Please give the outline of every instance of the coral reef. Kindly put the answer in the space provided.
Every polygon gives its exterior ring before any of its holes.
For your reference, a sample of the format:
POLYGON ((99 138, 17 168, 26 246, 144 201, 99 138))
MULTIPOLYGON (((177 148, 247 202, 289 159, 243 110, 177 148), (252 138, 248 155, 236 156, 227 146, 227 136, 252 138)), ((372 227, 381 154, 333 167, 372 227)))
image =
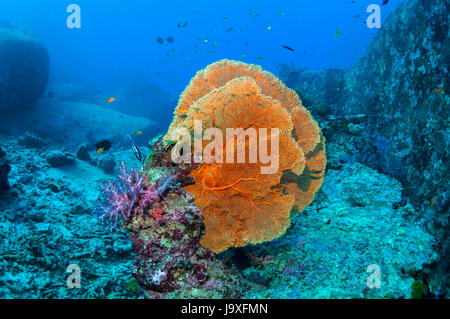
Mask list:
POLYGON ((104 185, 101 185, 101 195, 102 199, 96 209, 99 219, 111 229, 116 229, 119 225, 119 223, 128 223, 131 217, 132 211, 135 207, 133 206, 138 203, 152 204, 157 199, 156 194, 154 197, 152 190, 148 192, 144 189, 143 178, 137 169, 131 169, 129 173, 124 163, 122 163, 120 169, 117 182, 110 182, 104 185))
MULTIPOLYGON (((237 249, 230 249, 210 260, 192 256, 195 260, 207 268, 203 271, 199 265, 197 275, 206 274, 207 279, 196 286, 185 277, 191 273, 187 264, 174 272, 182 286, 170 292, 159 292, 148 289, 144 295, 154 298, 221 298, 225 297, 262 298, 316 298, 320 297, 353 298, 384 297, 388 298, 411 297, 415 274, 421 269, 422 264, 437 260, 432 250, 433 239, 416 219, 418 212, 402 200, 402 188, 399 182, 357 163, 327 170, 326 182, 318 195, 317 201, 292 218, 292 224, 285 235, 273 241, 237 249), (374 263, 380 265, 382 273, 381 290, 366 290, 367 266, 374 263)), ((164 270, 161 263, 152 264, 153 258, 147 258, 139 244, 150 238, 166 250, 190 252, 185 246, 196 247, 204 252, 208 250, 198 246, 198 238, 204 234, 201 219, 191 197, 182 188, 164 195, 160 203, 168 209, 154 211, 156 218, 160 216, 168 219, 168 227, 157 224, 150 207, 147 217, 138 219, 133 223, 135 250, 127 232, 112 232, 98 221, 92 211, 98 198, 102 199, 97 184, 112 178, 96 167, 78 159, 71 167, 51 168, 44 159, 48 149, 25 148, 13 140, 1 142, 13 170, 9 177, 11 190, 3 195, 0 204, 0 253, 4 257, 0 262, 0 297, 5 298, 141 298, 143 293, 131 275, 140 273, 143 284, 149 280, 164 270), (68 289, 65 284, 67 277, 66 266, 77 263, 82 269, 82 289, 68 289), (177 218, 186 219, 188 207, 193 217, 183 225, 177 218), (177 228, 183 231, 183 241, 175 240, 180 237, 177 228), (146 278, 142 271, 152 275, 146 278)), ((162 143, 157 141, 153 158, 157 167, 167 165, 167 169, 146 166, 145 183, 153 185, 169 173, 176 174, 181 186, 189 182, 188 169, 181 174, 173 172, 172 163, 164 159, 165 152, 156 152, 162 143)), ((138 165, 131 151, 114 153, 115 157, 125 160, 129 168, 138 165)), ((158 254, 154 246, 148 245, 149 253, 158 254)))
MULTIPOLYGON (((92 214, 92 210, 98 199, 99 194, 97 184, 111 177, 87 162, 76 160, 72 165, 53 169, 45 160, 48 148, 28 148, 19 144, 16 138, 6 140, 2 137, 2 148, 7 155, 11 170, 9 177, 10 190, 1 195, 0 206, 0 298, 45 298, 56 299, 79 298, 139 298, 141 294, 127 290, 127 283, 132 279, 133 255, 132 245, 125 233, 118 232, 112 233, 98 222, 96 215, 92 214), (69 274, 65 271, 70 264, 76 264, 80 266, 82 274, 80 289, 69 289, 65 283, 69 274)), ((130 161, 124 152, 121 158, 127 161, 128 165, 136 165, 130 153, 130 161)))
POLYGON ((157 298, 190 297, 204 297, 235 298, 240 296, 240 278, 227 271, 212 251, 200 245, 200 239, 204 232, 203 216, 198 209, 192 203, 193 197, 181 188, 179 174, 175 171, 167 171, 170 175, 161 175, 162 171, 155 169, 146 172, 154 178, 150 181, 144 177, 138 169, 127 170, 126 166, 122 163, 117 182, 111 182, 102 186, 101 193, 102 200, 96 209, 100 219, 111 229, 121 226, 129 233, 136 256, 133 271, 133 275, 148 297, 157 298))
MULTIPOLYGON (((32 106, 35 112, 24 112, 0 125, 0 298, 367 298, 448 298, 449 281, 449 126, 449 0, 411 1, 403 2, 378 32, 364 58, 348 70, 331 69, 317 72, 288 66, 280 66, 280 80, 256 66, 225 60, 212 64, 197 74, 181 96, 168 135, 155 137, 148 145, 152 152, 142 146, 160 130, 150 118, 155 107, 148 108, 145 119, 118 111, 138 112, 144 103, 167 105, 167 101, 152 100, 145 83, 111 93, 69 85, 56 86, 32 106), (263 175, 260 170, 264 163, 240 164, 209 163, 175 164, 170 157, 173 141, 169 134, 180 126, 192 131, 196 119, 202 119, 207 127, 280 127, 280 165, 274 175, 263 175), (66 284, 68 266, 74 264, 82 268, 81 289, 70 289, 66 284), (144 131, 135 138, 146 160, 144 166, 135 158, 126 135, 138 130, 144 131), (380 288, 368 288, 367 283, 370 265, 380 266, 380 288), (98 155, 93 145, 101 139, 111 139, 112 149, 98 155), (106 109, 106 97, 124 95, 106 109)), ((4 104, 5 88, 13 82, 20 82, 22 75, 16 71, 14 80, 6 79, 4 64, 0 69, 0 111, 18 104, 28 105, 38 97, 37 85, 14 85, 15 90, 32 89, 34 97, 24 102, 21 92, 11 104, 4 104)), ((17 30, 1 29, 9 26, 0 21, 0 59, 5 55, 5 36, 24 45, 37 44, 33 36, 17 30)), ((31 59, 20 54, 26 68, 31 59)))
MULTIPOLYGON (((261 243, 281 236, 289 226, 291 210, 301 211, 312 202, 317 191, 322 184, 326 163, 324 141, 318 126, 304 107, 295 92, 289 89, 271 73, 263 71, 260 67, 234 61, 223 60, 212 64, 197 74, 183 93, 174 114, 174 119, 164 139, 169 144, 176 142, 172 136, 176 128, 185 127, 193 133, 195 121, 202 121, 203 129, 218 128, 223 134, 224 138, 220 143, 225 147, 215 154, 215 162, 205 161, 190 172, 195 182, 185 188, 195 196, 195 203, 204 215, 206 227, 206 234, 202 239, 202 244, 216 252, 220 252, 232 246, 238 247, 253 243, 261 243), (228 140, 226 136, 227 128, 257 129, 262 128, 276 128, 280 130, 278 168, 270 174, 263 174, 260 169, 265 165, 260 161, 252 161, 246 158, 245 163, 223 163, 228 151, 235 149, 236 142, 234 138, 228 140)), ((257 132, 258 140, 265 139, 267 148, 273 137, 257 132)), ((245 154, 250 158, 250 142, 244 141, 245 154)))

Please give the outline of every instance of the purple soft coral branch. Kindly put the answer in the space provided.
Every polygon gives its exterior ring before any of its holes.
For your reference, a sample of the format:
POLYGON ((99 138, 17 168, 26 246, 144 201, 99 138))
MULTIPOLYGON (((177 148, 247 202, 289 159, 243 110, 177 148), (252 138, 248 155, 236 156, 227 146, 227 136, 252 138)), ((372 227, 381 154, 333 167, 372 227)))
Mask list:
POLYGON ((104 199, 96 206, 96 211, 103 222, 110 225, 111 229, 115 229, 121 221, 125 223, 129 221, 133 214, 141 214, 148 210, 155 202, 160 201, 166 191, 175 185, 176 180, 176 176, 169 175, 159 180, 153 184, 147 184, 144 179, 141 173, 138 169, 133 168, 128 171, 126 165, 122 162, 119 173, 117 182, 111 182, 101 186, 101 195, 104 199))
POLYGON ((101 186, 101 194, 103 197, 103 201, 97 206, 96 210, 101 220, 110 225, 112 229, 116 228, 120 220, 125 222, 129 220, 132 210, 138 199, 144 192, 144 181, 138 169, 132 169, 128 172, 126 165, 122 162, 118 178, 118 182, 110 182, 107 184, 101 186))

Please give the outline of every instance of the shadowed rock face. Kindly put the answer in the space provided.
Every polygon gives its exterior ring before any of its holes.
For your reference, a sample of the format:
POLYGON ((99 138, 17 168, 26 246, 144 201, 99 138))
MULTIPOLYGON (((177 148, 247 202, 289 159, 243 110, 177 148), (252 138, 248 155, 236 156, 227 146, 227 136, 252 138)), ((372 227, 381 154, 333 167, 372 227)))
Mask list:
POLYGON ((441 262, 434 266, 434 273, 442 289, 450 291, 450 279, 448 275, 450 250, 449 238, 450 184, 449 146, 450 132, 448 122, 450 115, 450 76, 448 70, 450 66, 450 40, 449 35, 450 0, 404 1, 388 19, 367 50, 367 55, 346 73, 346 83, 342 105, 346 105, 350 114, 364 113, 370 115, 364 125, 368 128, 363 137, 365 142, 361 143, 360 153, 375 154, 374 164, 376 168, 399 179, 405 185, 405 193, 414 203, 419 215, 423 220, 439 244, 441 262))
MULTIPOLYGON (((448 71, 450 67, 450 0, 412 0, 402 2, 387 19, 367 49, 366 55, 348 70, 343 70, 343 83, 341 92, 329 90, 340 78, 337 72, 328 70, 317 72, 306 71, 301 69, 282 69, 288 84, 304 97, 314 116, 316 106, 320 100, 329 103, 332 108, 330 113, 342 118, 365 114, 365 120, 360 123, 365 129, 351 146, 358 155, 356 159, 400 180, 405 187, 405 193, 414 203, 417 210, 426 223, 434 226, 429 228, 438 240, 442 241, 442 260, 448 259, 450 245, 445 240, 449 231, 450 191, 449 178, 450 174, 449 155, 450 130, 448 124, 450 113, 450 76, 448 71), (434 205, 430 206, 434 199, 434 205)), ((336 136, 342 133, 335 130, 327 132, 336 136)))
POLYGON ((0 111, 14 111, 28 107, 40 98, 47 86, 49 70, 49 55, 47 49, 30 33, 20 30, 0 27, 0 111))
POLYGON ((381 164, 379 168, 404 182, 408 194, 420 204, 446 192, 445 182, 448 182, 448 164, 445 170, 445 163, 448 159, 448 146, 449 140, 448 121, 450 101, 448 97, 450 82, 448 70, 450 66, 450 39, 448 38, 450 6, 449 0, 416 1, 403 2, 389 18, 368 48, 367 53, 346 75, 345 96, 341 105, 346 105, 350 114, 362 113, 370 115, 367 125, 367 149, 361 151, 378 151, 377 161, 381 164))
MULTIPOLYGON (((377 165, 376 169, 400 179, 405 185, 406 191, 417 204, 445 195, 448 188, 448 175, 449 139, 448 118, 450 114, 450 72, 450 44, 449 31, 450 1, 431 0, 427 1, 415 0, 403 2, 387 19, 367 49, 367 54, 351 68, 347 70, 330 69, 318 72, 284 66, 280 68, 281 78, 301 96, 304 105, 314 114, 326 116, 332 114, 342 117, 366 114, 366 119, 362 124, 366 129, 360 137, 366 141, 359 148, 357 152, 376 156, 370 164, 362 159, 366 164, 377 165)), ((440 202, 448 208, 448 199, 440 202)))
POLYGON ((8 181, 8 173, 10 172, 11 168, 8 162, 5 157, 6 155, 0 146, 0 194, 4 192, 10 188, 8 181))

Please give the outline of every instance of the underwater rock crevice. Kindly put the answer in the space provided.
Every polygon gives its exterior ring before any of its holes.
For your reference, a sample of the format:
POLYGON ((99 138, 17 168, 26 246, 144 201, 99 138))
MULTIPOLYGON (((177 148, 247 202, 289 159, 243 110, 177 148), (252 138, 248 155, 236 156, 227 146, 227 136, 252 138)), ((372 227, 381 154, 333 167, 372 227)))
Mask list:
POLYGON ((10 189, 10 186, 8 180, 8 175, 11 170, 11 166, 10 166, 8 161, 6 158, 6 154, 4 150, 0 147, 0 194, 1 194, 10 189))

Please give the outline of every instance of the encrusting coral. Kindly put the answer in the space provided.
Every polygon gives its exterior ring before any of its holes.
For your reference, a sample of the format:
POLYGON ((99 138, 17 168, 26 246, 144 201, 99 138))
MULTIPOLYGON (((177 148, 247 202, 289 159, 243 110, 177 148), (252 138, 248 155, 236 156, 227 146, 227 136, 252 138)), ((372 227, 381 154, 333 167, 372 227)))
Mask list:
MULTIPOLYGON (((102 200, 97 204, 96 211, 101 221, 112 229, 123 228, 129 233, 135 255, 135 262, 132 274, 147 298, 186 298, 194 292, 198 298, 240 298, 240 291, 246 287, 240 276, 227 269, 211 250, 200 245, 200 238, 206 233, 202 214, 192 202, 193 198, 182 186, 190 181, 185 176, 186 172, 181 166, 170 169, 153 168, 146 166, 146 176, 138 169, 129 169, 122 163, 117 180, 101 186, 102 200)), ((155 155, 155 163, 162 164, 155 155)))
MULTIPOLYGON (((194 167, 190 174, 196 183, 184 186, 186 190, 195 196, 195 203, 203 214, 206 227, 206 234, 201 241, 202 245, 217 253, 233 246, 238 247, 251 243, 255 244, 274 239, 282 235, 290 225, 290 213, 302 210, 311 203, 318 189, 322 186, 326 162, 325 151, 325 141, 317 124, 302 104, 296 93, 287 87, 273 75, 257 66, 234 61, 224 60, 212 64, 197 73, 181 96, 174 114, 174 119, 164 139, 167 146, 180 141, 172 139, 177 128, 187 128, 193 135, 195 120, 202 120, 203 130, 213 127, 223 132, 223 154, 214 154, 215 158, 225 158, 228 147, 236 147, 236 139, 226 139, 226 128, 256 129, 263 128, 278 128, 280 133, 279 140, 279 166, 273 174, 262 174, 260 168, 268 165, 261 161, 249 162, 250 140, 244 139, 246 159, 245 163, 213 162, 204 162, 194 167)), ((258 131, 258 141, 265 138, 266 146, 271 145, 272 135, 264 136, 258 131)))

